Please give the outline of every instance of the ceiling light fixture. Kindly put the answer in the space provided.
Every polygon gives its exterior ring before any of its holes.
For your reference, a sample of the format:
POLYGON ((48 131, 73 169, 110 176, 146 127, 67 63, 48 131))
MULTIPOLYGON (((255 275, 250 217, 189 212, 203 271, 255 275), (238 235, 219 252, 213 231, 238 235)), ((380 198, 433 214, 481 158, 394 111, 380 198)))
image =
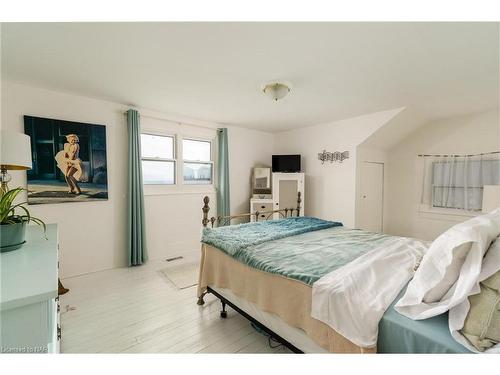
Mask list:
POLYGON ((291 83, 285 82, 272 81, 263 85, 262 90, 266 95, 274 101, 280 100, 287 96, 291 90, 291 83))

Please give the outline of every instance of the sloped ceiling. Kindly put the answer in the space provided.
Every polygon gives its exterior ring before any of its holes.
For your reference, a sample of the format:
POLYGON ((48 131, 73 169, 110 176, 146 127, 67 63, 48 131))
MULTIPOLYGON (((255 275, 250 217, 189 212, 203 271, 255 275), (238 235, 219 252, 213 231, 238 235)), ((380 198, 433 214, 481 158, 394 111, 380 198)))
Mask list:
POLYGON ((2 28, 2 79, 76 93, 204 120, 276 132, 338 120, 389 109, 404 107, 418 118, 443 117, 485 110, 498 106, 498 25, 494 23, 98 23, 3 23, 2 28), (274 103, 260 92, 261 84, 272 79, 284 79, 293 83, 292 93, 282 102, 274 103))

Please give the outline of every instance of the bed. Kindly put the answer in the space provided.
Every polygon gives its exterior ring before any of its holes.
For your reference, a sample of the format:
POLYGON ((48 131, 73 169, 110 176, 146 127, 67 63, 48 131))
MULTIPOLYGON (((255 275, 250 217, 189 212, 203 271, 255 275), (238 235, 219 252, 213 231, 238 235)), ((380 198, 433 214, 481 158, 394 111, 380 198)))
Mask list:
MULTIPOLYGON (((313 286, 327 274, 337 268, 347 269, 344 265, 359 262, 377 247, 389 247, 393 244, 406 245, 408 239, 346 228, 339 223, 326 222, 311 218, 299 218, 301 198, 299 194, 296 208, 255 213, 257 222, 221 228, 214 230, 207 228, 230 223, 232 218, 246 215, 208 218, 209 209, 209 198, 204 197, 203 220, 204 231, 198 289, 198 304, 203 306, 205 293, 213 293, 222 303, 221 318, 227 317, 226 305, 230 306, 295 353, 465 353, 469 351, 453 339, 448 329, 446 314, 419 321, 410 320, 394 311, 394 304, 404 292, 404 284, 398 291, 398 297, 389 299, 394 301, 383 314, 378 325, 378 340, 375 346, 349 340, 341 329, 334 329, 335 325, 312 317, 313 299, 313 286), (278 212, 283 219, 278 223, 274 220, 265 223, 257 221, 259 217, 269 217, 278 212), (255 236, 250 245, 245 243, 248 233, 255 236), (292 228, 285 228, 286 235, 279 234, 288 223, 292 223, 292 228), (308 224, 314 226, 314 230, 305 230, 308 224), (219 237, 225 231, 226 237, 219 237)), ((412 240, 412 247, 425 248, 428 244, 412 240)), ((400 279, 406 284, 408 280, 400 279)))

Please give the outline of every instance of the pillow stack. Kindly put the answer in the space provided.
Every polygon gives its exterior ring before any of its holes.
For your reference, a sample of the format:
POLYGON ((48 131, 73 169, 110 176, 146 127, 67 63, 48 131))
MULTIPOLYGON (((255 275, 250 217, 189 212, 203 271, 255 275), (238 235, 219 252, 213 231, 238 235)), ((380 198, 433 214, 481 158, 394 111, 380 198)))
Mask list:
MULTIPOLYGON (((494 275, 485 280, 480 283, 481 293, 469 296, 470 309, 460 332, 478 351, 482 352, 500 343, 500 271, 497 271, 494 275)), ((498 251, 500 251, 500 240, 497 240, 499 247, 498 251)))
POLYGON ((488 322, 481 320, 489 310, 490 314, 494 311, 495 294, 498 298, 497 282, 494 276, 500 269, 500 240, 495 241, 500 234, 500 208, 488 214, 479 216, 454 226, 440 236, 434 241, 425 255, 418 270, 409 285, 405 294, 395 306, 398 312, 414 320, 425 319, 450 311, 449 323, 452 336, 473 351, 480 351, 498 344, 498 309, 488 322), (468 297, 480 293, 482 289, 487 290, 481 298, 472 298, 473 306, 466 327, 464 324, 470 307, 468 297), (464 339, 469 334, 469 340, 464 339))

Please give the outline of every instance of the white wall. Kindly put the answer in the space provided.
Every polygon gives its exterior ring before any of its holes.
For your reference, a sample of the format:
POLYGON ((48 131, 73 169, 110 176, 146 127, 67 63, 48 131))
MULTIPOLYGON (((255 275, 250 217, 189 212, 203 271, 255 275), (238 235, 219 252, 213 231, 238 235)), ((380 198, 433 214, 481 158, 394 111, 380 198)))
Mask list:
MULTIPOLYGON (((127 108, 118 104, 50 91, 49 90, 2 82, 2 113, 1 122, 2 128, 24 132, 23 115, 28 115, 107 125, 108 179, 109 200, 101 202, 69 203, 29 206, 33 215, 42 218, 46 223, 59 223, 60 261, 60 272, 63 277, 115 267, 126 264, 125 236, 126 146, 127 136, 123 112, 127 108)), ((26 173, 12 171, 13 180, 9 187, 26 186, 26 173)))
MULTIPOLYGON (((145 186, 145 197, 148 249, 150 259, 157 259, 199 253, 199 241, 201 233, 201 215, 202 201, 205 195, 210 198, 210 209, 209 216, 217 216, 216 193, 214 187, 200 186, 170 186, 166 187, 158 186, 145 186)), ((251 171, 254 166, 262 164, 270 164, 273 144, 273 134, 241 128, 228 126, 228 150, 230 157, 229 163, 230 173, 230 201, 232 214, 248 212, 251 192, 251 171)), ((141 122, 142 130, 150 132, 213 140, 213 153, 215 158, 217 153, 216 130, 215 125, 212 129, 180 124, 143 115, 141 122)))
MULTIPOLYGON (((2 81, 1 95, 1 127, 24 132, 23 115, 28 115, 107 125, 108 184, 109 200, 100 202, 66 203, 29 206, 34 215, 43 219, 48 223, 58 223, 60 230, 60 270, 62 278, 126 265, 126 219, 127 135, 124 111, 130 107, 120 104, 2 81)), ((211 197, 214 216, 216 206, 214 190, 203 187, 195 187, 182 191, 149 191, 145 197, 148 251, 150 259, 165 258, 199 251, 202 198, 207 194, 211 197)), ((250 175, 252 166, 260 164, 269 164, 273 145, 273 134, 228 126, 229 132, 231 203, 233 212, 247 211, 250 192, 250 175)), ((141 110, 143 129, 160 129, 167 132, 175 132, 198 137, 215 136, 215 130, 182 125, 161 119, 162 114, 141 110)), ((12 172, 13 179, 9 187, 26 186, 26 172, 12 172)), ((182 118, 179 122, 199 123, 182 118)), ((215 129, 218 124, 207 124, 215 129)))
POLYGON ((489 111, 481 113, 433 121, 423 126, 408 136, 388 152, 388 174, 387 193, 389 197, 385 229, 388 234, 408 236, 428 240, 432 240, 447 229, 458 222, 470 218, 466 216, 432 214, 419 212, 421 180, 421 166, 417 154, 480 153, 500 150, 500 125, 497 111, 489 111))
POLYGON ((275 153, 282 154, 292 153, 302 155, 302 169, 306 173, 305 194, 305 214, 326 219, 341 221, 347 226, 355 227, 356 170, 357 160, 357 146, 396 115, 402 109, 395 109, 334 122, 294 130, 276 134, 275 139, 275 153), (332 163, 326 162, 323 166, 316 156, 324 150, 332 152, 337 151, 349 151, 351 157, 342 163, 332 163))
MULTIPOLYGON (((203 197, 207 194, 212 202, 211 206, 216 207, 215 190, 212 186, 186 186, 178 185, 144 185, 147 243, 149 259, 156 259, 190 255, 199 252, 199 241, 201 233, 201 210, 203 197)), ((172 135, 178 137, 188 137, 208 140, 212 141, 212 152, 215 156, 216 142, 216 125, 211 128, 186 125, 162 119, 160 114, 151 115, 141 110, 141 129, 146 132, 157 134, 172 135)), ((177 176, 177 182, 182 178, 181 174, 177 176)))
MULTIPOLYGON (((359 163, 365 160, 385 162, 386 166, 386 199, 384 228, 387 233, 431 239, 462 218, 417 213, 418 198, 415 160, 418 153, 475 153, 500 149, 500 134, 498 114, 493 112, 435 121, 417 130, 396 146, 387 152, 359 145, 401 111, 397 109, 275 134, 229 126, 229 137, 231 200, 231 211, 235 213, 248 212, 248 200, 251 194, 251 168, 260 165, 270 165, 272 153, 302 153, 303 169, 306 173, 306 214, 343 222, 347 226, 356 226, 356 216, 361 214, 356 204, 359 187, 359 163), (350 151, 351 158, 341 163, 323 164, 316 157, 323 149, 330 151, 350 151)), ((12 83, 3 82, 1 93, 1 127, 23 132, 23 114, 107 125, 109 192, 109 201, 31 206, 33 213, 48 222, 56 222, 60 225, 61 275, 65 277, 126 265, 125 239, 126 227, 125 213, 127 136, 124 112, 129 106, 90 98, 12 83)), ((204 187, 194 187, 183 191, 149 192, 145 197, 148 243, 150 259, 164 258, 198 251, 201 214, 201 200, 207 193, 212 201, 213 215, 216 207, 215 190, 204 187)), ((211 129, 188 126, 161 119, 162 113, 148 117, 148 111, 141 111, 143 129, 178 133, 200 137, 215 137, 215 124, 206 123, 211 129)), ((12 172, 14 179, 10 187, 26 184, 24 172, 12 172)))
POLYGON ((274 143, 274 134, 234 127, 229 127, 228 132, 228 139, 229 141, 228 150, 230 157, 229 163, 230 175, 230 205, 232 214, 243 213, 248 213, 250 210, 249 200, 251 196, 251 175, 253 166, 271 166, 274 143))

